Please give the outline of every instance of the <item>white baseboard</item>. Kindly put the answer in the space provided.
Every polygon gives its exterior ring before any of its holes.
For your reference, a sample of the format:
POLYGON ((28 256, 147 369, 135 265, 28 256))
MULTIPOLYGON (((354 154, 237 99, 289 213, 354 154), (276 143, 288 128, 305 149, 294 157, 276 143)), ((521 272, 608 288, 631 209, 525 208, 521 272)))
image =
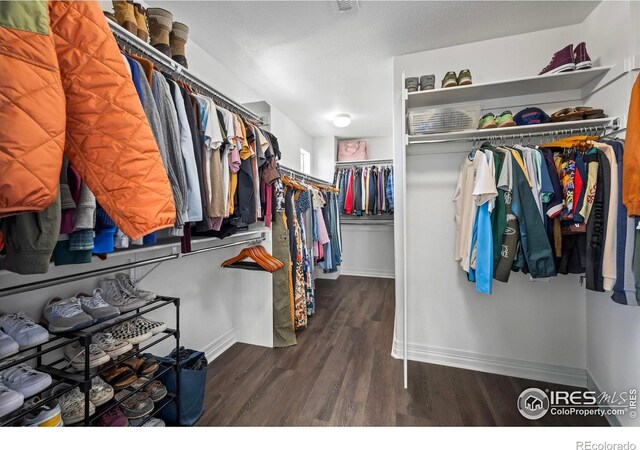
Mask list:
POLYGON ((342 272, 341 266, 339 266, 337 271, 328 273, 324 273, 323 269, 322 269, 318 266, 316 266, 314 273, 314 279, 325 279, 336 280, 341 276, 342 272))
MULTIPOLYGON (((585 369, 538 363, 516 359, 500 357, 472 352, 414 344, 408 344, 408 360, 429 363, 485 372, 558 384, 582 387, 587 387, 587 375, 585 369)), ((398 359, 402 359, 402 343, 394 339, 392 356, 398 359)))
POLYGON ((225 333, 214 341, 205 347, 202 351, 204 352, 208 362, 210 363, 214 360, 230 347, 237 342, 237 338, 233 329, 225 333))
POLYGON ((342 267, 341 271, 342 275, 351 276, 371 277, 376 278, 395 278, 395 272, 386 270, 368 269, 356 268, 342 267))
MULTIPOLYGON (((597 392, 598 397, 602 392, 599 386, 600 386, 595 380, 589 371, 587 371, 587 386, 589 390, 597 392)), ((617 416, 613 415, 605 415, 605 417, 609 423, 610 426, 615 427, 621 427, 622 425, 619 420, 617 416)), ((604 408, 608 406, 604 405, 600 407, 604 408)))

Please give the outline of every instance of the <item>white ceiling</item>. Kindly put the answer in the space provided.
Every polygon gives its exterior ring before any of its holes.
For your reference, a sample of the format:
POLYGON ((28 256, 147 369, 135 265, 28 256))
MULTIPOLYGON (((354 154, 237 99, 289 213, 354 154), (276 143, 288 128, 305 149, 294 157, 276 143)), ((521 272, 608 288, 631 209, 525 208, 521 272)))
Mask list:
POLYGON ((455 1, 361 1, 359 11, 354 14, 337 15, 333 1, 188 1, 150 2, 173 11, 175 19, 189 24, 191 32, 190 37, 238 77, 313 136, 371 137, 391 135, 392 71, 392 56, 427 50, 583 22, 598 2, 566 1, 471 1, 467 2, 455 1), (349 113, 353 119, 352 126, 343 129, 334 127, 330 120, 338 113, 349 113))

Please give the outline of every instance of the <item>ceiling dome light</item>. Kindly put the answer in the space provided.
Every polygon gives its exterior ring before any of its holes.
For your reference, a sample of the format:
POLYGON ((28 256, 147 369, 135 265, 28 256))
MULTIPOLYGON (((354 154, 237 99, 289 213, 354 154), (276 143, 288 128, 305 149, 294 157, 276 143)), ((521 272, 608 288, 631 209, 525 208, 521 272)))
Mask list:
POLYGON ((346 114, 339 114, 334 117, 333 122, 336 127, 341 127, 341 128, 349 126, 351 122, 351 118, 350 115, 346 114))

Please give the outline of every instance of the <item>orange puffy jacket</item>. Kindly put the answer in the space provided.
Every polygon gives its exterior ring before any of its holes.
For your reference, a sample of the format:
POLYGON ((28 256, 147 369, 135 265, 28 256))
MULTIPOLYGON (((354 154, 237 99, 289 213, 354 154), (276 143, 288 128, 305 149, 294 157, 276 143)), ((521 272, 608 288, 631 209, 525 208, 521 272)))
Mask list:
POLYGON ((123 232, 134 240, 155 230, 174 226, 175 214, 172 192, 161 157, 134 86, 114 38, 97 3, 81 1, 0 1, 0 157, 0 218, 26 211, 42 211, 55 200, 64 151, 105 210, 123 232))

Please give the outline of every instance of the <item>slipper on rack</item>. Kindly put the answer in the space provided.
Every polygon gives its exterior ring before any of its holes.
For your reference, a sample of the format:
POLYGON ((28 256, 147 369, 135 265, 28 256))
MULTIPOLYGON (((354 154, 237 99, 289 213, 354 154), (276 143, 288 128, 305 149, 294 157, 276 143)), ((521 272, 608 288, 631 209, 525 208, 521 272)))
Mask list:
POLYGON ((139 376, 151 375, 157 371, 159 367, 158 361, 151 360, 140 356, 135 356, 123 362, 122 364, 130 369, 139 376))
POLYGON ((551 114, 551 122, 560 122, 582 120, 584 117, 584 112, 580 111, 576 108, 565 108, 551 114))
POLYGON ((110 370, 103 374, 103 379, 115 389, 123 389, 130 386, 135 383, 138 379, 137 375, 128 367, 123 366, 119 366, 110 370))
POLYGON ((575 107, 576 111, 581 112, 584 114, 584 119, 586 120, 602 118, 605 118, 606 116, 603 111, 603 109, 598 109, 586 106, 582 107, 575 107))

